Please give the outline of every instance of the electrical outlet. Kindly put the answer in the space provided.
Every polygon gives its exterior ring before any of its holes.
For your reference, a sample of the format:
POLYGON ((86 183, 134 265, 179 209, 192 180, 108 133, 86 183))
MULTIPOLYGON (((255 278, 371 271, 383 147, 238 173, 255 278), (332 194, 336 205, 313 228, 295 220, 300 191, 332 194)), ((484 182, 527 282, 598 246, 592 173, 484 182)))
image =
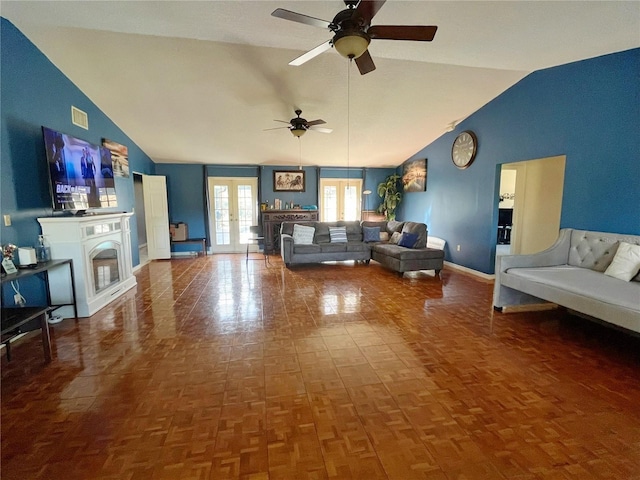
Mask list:
POLYGON ((7 214, 5 214, 4 216, 3 214, 4 226, 11 226, 11 216, 7 214))
POLYGON ((461 250, 461 245, 457 245, 456 250, 456 251, 460 252, 461 250))

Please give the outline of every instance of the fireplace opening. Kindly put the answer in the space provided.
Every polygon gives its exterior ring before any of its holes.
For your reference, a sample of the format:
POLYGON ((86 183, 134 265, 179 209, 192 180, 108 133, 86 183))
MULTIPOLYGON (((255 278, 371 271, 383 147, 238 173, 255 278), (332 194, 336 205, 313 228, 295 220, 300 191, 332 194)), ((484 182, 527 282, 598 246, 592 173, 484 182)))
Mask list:
POLYGON ((119 255, 120 245, 116 242, 108 241, 103 242, 96 246, 92 252, 91 258, 91 262, 93 274, 94 286, 96 294, 120 282, 119 259, 119 255))

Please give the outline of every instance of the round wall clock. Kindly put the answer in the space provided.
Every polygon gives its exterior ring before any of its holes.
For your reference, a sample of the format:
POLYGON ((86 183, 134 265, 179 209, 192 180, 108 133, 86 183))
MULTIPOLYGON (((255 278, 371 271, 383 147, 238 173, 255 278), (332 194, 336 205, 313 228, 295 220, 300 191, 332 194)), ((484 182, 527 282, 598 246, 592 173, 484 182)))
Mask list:
POLYGON ((475 158, 477 149, 477 136, 471 131, 465 131, 460 133, 454 141, 452 146, 451 157, 455 166, 461 169, 467 168, 471 165, 475 158))

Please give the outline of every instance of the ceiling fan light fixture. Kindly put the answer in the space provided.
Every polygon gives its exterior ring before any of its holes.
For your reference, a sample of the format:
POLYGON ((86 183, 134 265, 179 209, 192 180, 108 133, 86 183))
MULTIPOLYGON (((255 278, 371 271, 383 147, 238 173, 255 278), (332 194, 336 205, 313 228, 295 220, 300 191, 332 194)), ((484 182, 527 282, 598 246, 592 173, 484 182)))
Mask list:
POLYGON ((294 136, 299 138, 305 134, 306 130, 303 126, 297 126, 294 128, 289 129, 294 136))
POLYGON ((353 59, 358 58, 367 51, 368 46, 370 42, 370 37, 363 32, 359 31, 353 31, 349 32, 337 32, 333 40, 333 46, 339 54, 346 58, 353 59))

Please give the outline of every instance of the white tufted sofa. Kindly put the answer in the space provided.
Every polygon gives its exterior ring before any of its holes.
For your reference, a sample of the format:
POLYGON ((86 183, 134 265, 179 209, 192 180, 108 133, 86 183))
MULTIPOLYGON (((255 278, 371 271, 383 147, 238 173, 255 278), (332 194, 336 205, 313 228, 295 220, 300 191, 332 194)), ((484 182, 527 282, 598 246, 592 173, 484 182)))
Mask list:
POLYGON ((571 229, 562 229, 555 244, 545 251, 529 255, 509 255, 496 257, 496 274, 493 300, 494 308, 506 311, 511 307, 537 304, 551 302, 636 332, 640 333, 640 273, 628 282, 603 275, 615 255, 620 241, 640 245, 640 236, 597 232, 571 229))

